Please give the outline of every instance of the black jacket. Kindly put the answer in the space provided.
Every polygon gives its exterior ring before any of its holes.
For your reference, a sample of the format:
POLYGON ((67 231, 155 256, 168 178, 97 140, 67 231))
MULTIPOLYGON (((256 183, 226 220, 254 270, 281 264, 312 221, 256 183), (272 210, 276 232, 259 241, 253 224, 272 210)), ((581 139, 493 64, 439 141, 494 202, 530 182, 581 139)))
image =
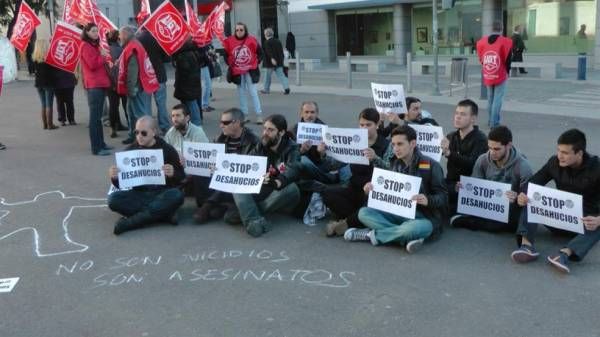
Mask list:
POLYGON ((54 70, 54 88, 57 89, 64 89, 73 88, 77 85, 77 80, 74 74, 70 72, 62 70, 58 68, 54 70))
MULTIPOLYGON (((179 155, 175 149, 161 138, 159 137, 155 137, 156 143, 150 147, 143 147, 135 142, 127 147, 124 151, 135 150, 143 150, 162 149, 163 153, 164 164, 171 164, 174 169, 174 173, 172 177, 166 177, 166 185, 147 185, 134 187, 133 190, 146 190, 150 189, 154 190, 158 189, 179 188, 182 184, 185 177, 184 169, 180 161, 179 155)), ((119 187, 118 179, 112 179, 112 182, 115 187, 119 187)))
MULTIPOLYGON (((373 170, 376 165, 372 162, 368 165, 350 164, 350 168, 352 173, 350 180, 350 186, 354 189, 358 191, 362 191, 365 184, 371 181, 373 170)), ((388 147, 389 141, 385 138, 381 136, 378 136, 376 141, 371 147, 375 152, 378 157, 383 158, 386 151, 388 147)))
MULTIPOLYGON (((276 151, 272 151, 270 148, 263 146, 261 142, 248 154, 250 155, 267 157, 267 169, 274 168, 276 177, 274 178, 281 182, 280 189, 294 182, 298 179, 300 171, 300 159, 299 146, 286 135, 284 135, 276 151)), ((261 199, 265 198, 273 191, 273 187, 268 185, 263 185, 263 187, 258 198, 261 199)))
POLYGON ((142 29, 140 33, 136 36, 138 40, 142 45, 147 53, 150 60, 154 69, 157 79, 159 83, 165 83, 167 80, 167 76, 165 67, 163 63, 168 61, 168 57, 158 43, 154 38, 146 29, 142 29))
POLYGON ((283 67, 284 57, 283 48, 281 42, 274 37, 265 41, 264 46, 264 52, 263 67, 268 68, 274 68, 283 67), (271 63, 272 58, 276 60, 277 65, 276 66, 271 63))
MULTIPOLYGON (((395 128, 399 126, 399 124, 391 123, 384 127, 383 119, 378 126, 378 134, 384 137, 388 137, 395 128)), ((429 124, 435 126, 439 126, 436 120, 432 118, 421 118, 414 121, 408 122, 407 124, 427 125, 429 124)), ((406 114, 400 114, 400 119, 404 120, 406 114)))
POLYGON ((288 51, 293 52, 296 48, 296 43, 294 34, 292 32, 288 32, 286 38, 286 44, 285 46, 288 51))
POLYGON ((582 166, 576 169, 565 167, 560 167, 559 162, 556 155, 551 157, 543 167, 530 178, 529 182, 541 185, 545 185, 551 180, 555 181, 556 189, 582 195, 583 197, 583 212, 584 216, 596 216, 600 215, 600 161, 598 157, 584 153, 582 166))
MULTIPOLYGON (((308 151, 304 155, 308 157, 312 162, 316 164, 320 163, 322 159, 320 154, 317 150, 317 145, 312 145, 308 151)), ((296 137, 298 128, 298 124, 297 122, 291 131, 290 129, 292 140, 297 141, 296 137)), ((317 118, 314 123, 316 124, 320 124, 325 125, 325 124, 321 119, 317 118)), ((305 121, 301 118, 300 122, 304 122, 305 121)))
MULTIPOLYGON (((241 144, 240 150, 236 154, 247 154, 255 149, 256 146, 260 143, 260 139, 248 128, 244 127, 240 138, 241 144)), ((222 132, 218 137, 214 139, 214 143, 226 144, 230 141, 231 137, 224 135, 222 132)))
POLYGON ((55 74, 58 69, 51 66, 44 62, 34 62, 35 80, 34 84, 36 88, 48 88, 55 89, 55 74))
POLYGON ((461 175, 467 176, 471 176, 475 163, 480 156, 488 150, 487 137, 476 125, 474 128, 464 139, 460 139, 460 134, 458 130, 451 132, 446 136, 449 141, 450 154, 447 158, 447 172, 446 181, 456 182, 459 181, 461 175))
POLYGON ((175 70, 174 97, 182 101, 191 101, 202 97, 200 67, 199 61, 200 57, 197 47, 193 43, 188 42, 177 51, 173 56, 173 63, 175 70))

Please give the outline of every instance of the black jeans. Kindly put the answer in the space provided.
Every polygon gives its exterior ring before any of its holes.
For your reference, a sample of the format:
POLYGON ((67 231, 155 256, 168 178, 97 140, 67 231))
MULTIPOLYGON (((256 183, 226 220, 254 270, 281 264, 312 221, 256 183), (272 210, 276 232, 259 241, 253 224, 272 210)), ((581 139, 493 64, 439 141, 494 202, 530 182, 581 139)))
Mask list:
POLYGON ((125 120, 128 121, 126 108, 127 104, 127 96, 119 96, 116 91, 111 89, 108 90, 109 106, 109 119, 111 128, 116 128, 123 124, 121 124, 119 108, 119 100, 122 106, 125 113, 125 120))
POLYGON ((111 210, 124 216, 129 217, 139 212, 149 212, 155 222, 159 222, 170 218, 184 202, 184 196, 181 190, 177 188, 164 188, 152 190, 139 190, 117 191, 108 196, 108 206, 111 210))
POLYGON ((355 189, 349 186, 350 187, 334 187, 328 188, 321 193, 324 204, 340 218, 345 218, 349 228, 363 228, 365 227, 358 218, 358 212, 360 208, 366 205, 367 195, 361 190, 355 189))
POLYGON ((55 89, 55 94, 57 105, 58 121, 63 122, 75 123, 74 114, 74 105, 73 101, 74 93, 74 87, 72 88, 67 88, 55 89))
POLYGON ((514 232, 517 228, 517 222, 513 222, 505 223, 493 220, 468 215, 464 215, 460 217, 455 219, 452 224, 453 227, 470 229, 471 230, 479 230, 491 232, 514 232))

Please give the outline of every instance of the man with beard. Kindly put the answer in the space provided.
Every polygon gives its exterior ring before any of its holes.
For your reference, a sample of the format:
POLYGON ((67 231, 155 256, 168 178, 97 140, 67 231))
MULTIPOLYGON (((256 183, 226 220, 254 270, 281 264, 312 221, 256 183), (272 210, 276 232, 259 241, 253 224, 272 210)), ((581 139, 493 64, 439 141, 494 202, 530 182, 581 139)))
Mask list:
POLYGON ((300 194, 298 186, 294 183, 298 177, 300 158, 297 144, 290 139, 287 129, 287 122, 284 116, 277 114, 265 118, 261 141, 249 155, 262 156, 267 157, 267 165, 268 169, 260 193, 256 195, 248 194, 233 194, 234 201, 239 211, 241 220, 248 234, 254 237, 258 237, 269 231, 271 226, 265 218, 265 214, 281 211, 292 211, 295 207, 299 200, 300 194))
MULTIPOLYGON (((168 131, 164 138, 167 143, 172 146, 177 150, 183 165, 183 142, 208 143, 209 141, 202 127, 197 126, 190 122, 191 119, 190 112, 185 104, 178 104, 173 107, 171 113, 171 121, 173 125, 168 131)), ((191 176, 186 180, 186 184, 190 182, 193 186, 194 193, 198 207, 202 206, 203 201, 207 196, 209 183, 210 179, 206 177, 196 176, 191 176)))
MULTIPOLYGON (((213 142, 218 143, 225 144, 225 153, 247 154, 254 149, 260 140, 250 129, 244 126, 244 114, 239 108, 231 108, 221 113, 220 122, 220 127, 222 132, 213 142)), ((233 198, 231 193, 212 190, 208 191, 209 196, 199 209, 197 209, 193 216, 196 224, 202 224, 212 219, 216 219, 223 218, 224 221, 230 223, 237 223, 241 222, 239 213, 234 203, 233 198)))

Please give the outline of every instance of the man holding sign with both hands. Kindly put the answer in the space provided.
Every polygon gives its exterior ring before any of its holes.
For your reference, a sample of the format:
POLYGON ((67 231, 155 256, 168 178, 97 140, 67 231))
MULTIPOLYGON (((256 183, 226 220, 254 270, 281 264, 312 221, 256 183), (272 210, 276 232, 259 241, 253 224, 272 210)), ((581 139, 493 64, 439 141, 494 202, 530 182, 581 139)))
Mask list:
MULTIPOLYGON (((551 157, 548 161, 529 181, 529 190, 534 184, 543 186, 553 179, 558 190, 582 196, 583 217, 579 219, 562 214, 558 217, 564 225, 560 226, 570 232, 551 228, 553 232, 557 231, 562 233, 579 232, 583 223, 583 232, 576 235, 556 254, 547 257, 547 261, 561 272, 569 273, 570 269, 568 265, 570 260, 579 261, 583 259, 590 250, 600 239, 600 161, 598 157, 586 153, 586 138, 584 133, 576 129, 572 129, 565 132, 558 138, 557 155, 551 157), (574 225, 565 227, 564 222, 570 222, 574 225)), ((517 231, 518 249, 512 252, 511 257, 515 262, 524 263, 536 260, 539 254, 534 247, 537 224, 527 221, 531 216, 531 204, 536 202, 523 192, 518 195, 517 201, 520 206, 529 206, 523 210, 517 231)), ((563 204, 572 209, 578 206, 573 202, 552 202, 548 197, 537 194, 534 198, 552 205, 559 204, 553 207, 554 214, 561 212, 563 204)), ((557 227, 556 221, 545 223, 557 227)))

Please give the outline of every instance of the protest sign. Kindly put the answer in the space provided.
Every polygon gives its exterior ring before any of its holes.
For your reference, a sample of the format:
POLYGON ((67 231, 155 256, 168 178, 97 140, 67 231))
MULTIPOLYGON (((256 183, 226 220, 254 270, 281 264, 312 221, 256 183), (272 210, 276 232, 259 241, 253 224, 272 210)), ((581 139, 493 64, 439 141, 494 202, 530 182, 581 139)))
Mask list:
POLYGON ((308 140, 312 145, 317 145, 323 141, 323 128, 326 125, 314 123, 307 123, 299 122, 298 127, 296 135, 296 141, 298 144, 302 144, 308 140))
POLYGON ((443 131, 442 127, 427 125, 409 124, 410 127, 414 129, 417 133, 417 148, 425 155, 439 162, 440 162, 442 154, 441 142, 444 137, 443 131))
POLYGON ((225 144, 209 143, 205 143, 183 142, 183 153, 185 164, 185 173, 190 175, 210 177, 212 172, 210 168, 215 164, 218 153, 225 153, 225 144))
POLYGON ((45 62, 60 69, 73 73, 75 73, 80 57, 82 40, 81 39, 81 30, 71 25, 58 21, 54 33, 50 42, 50 46, 46 55, 45 62))
POLYGON ((337 128, 325 127, 323 132, 324 134, 324 141, 326 145, 326 154, 331 157, 337 160, 345 163, 354 164, 369 165, 369 161, 363 154, 363 150, 368 148, 368 132, 366 129, 356 128, 337 128))
POLYGON ((13 289, 20 279, 20 277, 16 277, 12 278, 6 278, 0 279, 0 293, 10 293, 13 289))
POLYGON ((509 201, 506 192, 511 190, 511 185, 504 183, 469 177, 461 176, 460 181, 462 188, 459 190, 457 212, 463 214, 471 215, 504 223, 508 223, 509 213, 509 201))
POLYGON ((403 217, 409 219, 415 219, 417 202, 411 198, 419 193, 421 182, 421 177, 412 176, 377 168, 374 168, 373 174, 371 182, 373 186, 373 190, 369 194, 368 203, 368 207, 376 209, 403 217))
POLYGON ((165 176, 162 167, 164 164, 163 154, 162 150, 130 150, 132 151, 119 152, 115 153, 116 161, 119 171, 118 175, 119 187, 122 189, 145 185, 166 185, 165 176))
POLYGON ((219 153, 216 158, 216 169, 212 177, 209 188, 225 192, 243 194, 256 194, 260 192, 267 168, 267 157, 219 153))
POLYGON ((375 106, 378 112, 383 113, 397 113, 395 114, 407 113, 406 101, 404 91, 403 85, 371 83, 373 97, 375 106))
POLYGON ((583 215, 582 196, 572 193, 558 190, 530 183, 529 182, 527 196, 529 200, 527 207, 528 221, 532 223, 540 223, 552 227, 577 233, 584 234, 583 223, 581 219, 583 215))

